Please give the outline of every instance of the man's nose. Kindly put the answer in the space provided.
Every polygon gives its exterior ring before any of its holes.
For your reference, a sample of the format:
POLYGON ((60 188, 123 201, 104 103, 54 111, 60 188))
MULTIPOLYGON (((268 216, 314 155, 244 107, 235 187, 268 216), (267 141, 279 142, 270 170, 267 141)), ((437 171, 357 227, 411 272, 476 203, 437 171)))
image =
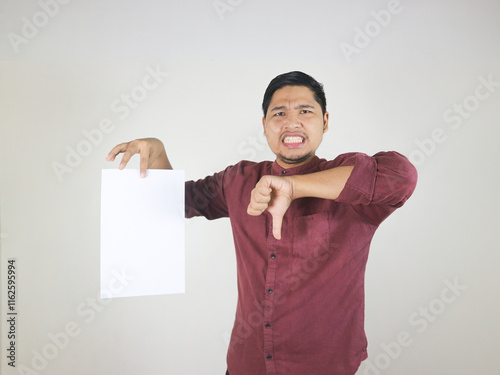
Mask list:
POLYGON ((285 128, 290 129, 294 129, 302 127, 302 124, 299 119, 298 115, 294 114, 290 114, 287 118, 285 124, 285 128))

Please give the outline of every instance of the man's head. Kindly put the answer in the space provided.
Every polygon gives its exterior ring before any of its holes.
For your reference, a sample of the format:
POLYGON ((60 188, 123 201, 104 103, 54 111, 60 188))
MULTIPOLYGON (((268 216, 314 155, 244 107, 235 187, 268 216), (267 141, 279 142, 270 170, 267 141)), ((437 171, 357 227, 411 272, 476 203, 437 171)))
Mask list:
POLYGON ((329 114, 326 110, 326 100, 322 85, 313 78, 304 73, 296 71, 277 76, 270 83, 264 95, 262 106, 264 115, 263 120, 264 132, 271 150, 276 154, 278 164, 285 168, 296 166, 306 163, 314 157, 315 152, 322 140, 323 133, 327 131, 329 114))
POLYGON ((300 71, 295 71, 287 73, 276 76, 269 84, 264 95, 262 106, 264 117, 267 115, 267 112, 274 93, 278 90, 286 86, 302 86, 307 87, 312 91, 315 101, 321 106, 322 114, 326 113, 326 99, 323 87, 323 85, 310 76, 300 71))

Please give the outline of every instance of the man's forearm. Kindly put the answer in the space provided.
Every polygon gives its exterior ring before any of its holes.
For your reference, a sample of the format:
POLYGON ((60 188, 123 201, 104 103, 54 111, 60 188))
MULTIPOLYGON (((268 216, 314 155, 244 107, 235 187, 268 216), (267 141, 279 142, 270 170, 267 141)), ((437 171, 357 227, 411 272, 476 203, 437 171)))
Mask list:
POLYGON ((343 166, 309 174, 292 176, 288 177, 292 180, 293 186, 293 199, 307 197, 313 197, 333 200, 338 198, 344 187, 354 167, 355 166, 343 166))

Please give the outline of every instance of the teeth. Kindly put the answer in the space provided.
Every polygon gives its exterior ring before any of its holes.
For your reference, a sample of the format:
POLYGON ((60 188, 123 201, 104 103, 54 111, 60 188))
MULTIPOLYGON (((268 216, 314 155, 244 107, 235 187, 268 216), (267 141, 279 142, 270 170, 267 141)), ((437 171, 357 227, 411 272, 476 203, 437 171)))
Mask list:
POLYGON ((304 138, 297 136, 293 137, 287 137, 284 139, 284 143, 300 143, 304 140, 302 139, 304 138))

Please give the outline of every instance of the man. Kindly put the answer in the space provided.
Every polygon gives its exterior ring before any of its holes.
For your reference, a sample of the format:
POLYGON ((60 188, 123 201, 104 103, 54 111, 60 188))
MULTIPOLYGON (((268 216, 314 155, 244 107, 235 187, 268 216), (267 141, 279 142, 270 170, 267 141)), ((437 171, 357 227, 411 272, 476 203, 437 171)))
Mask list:
MULTIPOLYGON (((228 374, 236 375, 353 375, 367 356, 367 343, 364 331, 364 273, 371 240, 379 224, 410 197, 415 187, 417 178, 416 170, 405 157, 395 152, 380 152, 371 157, 361 153, 347 153, 329 161, 317 157, 315 153, 328 127, 329 114, 326 110, 326 100, 322 85, 303 72, 289 72, 273 79, 265 92, 263 103, 263 128, 270 148, 276 155, 276 160, 257 163, 244 160, 204 179, 186 182, 186 217, 203 216, 209 219, 229 217, 232 225, 237 261, 238 297, 236 317, 227 356, 228 374)), ((120 153, 125 153, 119 168, 124 168, 132 155, 139 153, 141 157, 141 173, 145 175, 146 168, 171 168, 162 143, 155 139, 142 139, 116 146, 107 157, 111 161, 120 153)))

